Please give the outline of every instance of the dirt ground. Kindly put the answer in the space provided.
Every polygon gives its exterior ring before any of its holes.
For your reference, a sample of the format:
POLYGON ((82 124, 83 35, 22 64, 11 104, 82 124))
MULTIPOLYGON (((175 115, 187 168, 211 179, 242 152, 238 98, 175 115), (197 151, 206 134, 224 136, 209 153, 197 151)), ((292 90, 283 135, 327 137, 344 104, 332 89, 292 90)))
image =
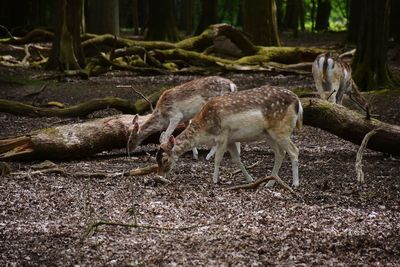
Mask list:
MULTIPOLYGON (((34 169, 39 162, 9 162, 14 173, 0 178, 0 266, 247 266, 400 266, 400 158, 366 149, 363 160, 366 184, 360 188, 357 183, 354 164, 358 147, 331 134, 305 125, 302 131, 295 134, 293 140, 300 150, 300 187, 296 189, 297 197, 277 185, 271 189, 231 191, 228 187, 246 182, 241 174, 231 175, 236 169, 226 154, 221 169, 221 185, 212 185, 211 178, 214 163, 204 160, 208 151, 203 148, 197 161, 193 160, 190 152, 183 156, 169 178, 173 184, 159 184, 152 174, 139 177, 123 177, 122 172, 133 168, 146 166, 155 162, 156 145, 140 146, 129 159, 122 150, 107 151, 81 161, 53 162, 66 172, 59 174, 38 174, 34 169), (80 177, 79 172, 105 172, 116 175, 112 178, 80 177), (99 226, 88 234, 88 227, 99 221, 125 224, 99 226), (138 227, 126 227, 127 223, 138 227)), ((42 84, 23 84, 11 81, 0 81, 0 97, 38 104, 53 100, 72 105, 94 97, 117 96, 135 100, 136 94, 128 89, 116 88, 116 84, 129 84, 146 94, 163 87, 172 87, 197 77, 193 76, 139 76, 126 72, 112 72, 85 81, 72 79, 59 83, 51 83, 39 94, 28 96, 40 90, 42 84)), ((27 133, 43 127, 71 123, 116 114, 114 109, 94 113, 87 118, 62 119, 58 118, 29 118, 0 113, 0 137, 27 133)), ((311 76, 258 74, 243 74, 221 74, 233 80, 241 90, 265 84, 286 86, 291 89, 313 87, 311 76)), ((269 174, 273 165, 273 151, 263 142, 242 144, 242 159, 246 166, 256 165, 248 171, 257 179, 269 174)), ((381 120, 400 125, 400 94, 367 94, 374 107, 374 112, 381 120)), ((286 157, 279 175, 287 182, 291 183, 291 165, 286 157)), ((19 69, 0 68, 2 76, 21 74, 19 69)), ((25 69, 22 74, 29 79, 39 72, 25 69)))

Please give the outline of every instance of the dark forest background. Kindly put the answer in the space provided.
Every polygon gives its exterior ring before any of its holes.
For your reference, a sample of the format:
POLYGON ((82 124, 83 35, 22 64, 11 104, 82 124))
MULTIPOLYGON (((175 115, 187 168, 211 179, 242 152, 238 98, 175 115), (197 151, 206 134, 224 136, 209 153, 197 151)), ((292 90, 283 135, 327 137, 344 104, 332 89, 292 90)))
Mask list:
MULTIPOLYGON (((282 46, 279 35, 284 32, 291 34, 296 38, 300 32, 309 32, 319 34, 329 31, 338 31, 347 32, 346 42, 342 46, 350 48, 357 47, 353 62, 353 77, 361 88, 372 89, 379 87, 395 88, 397 83, 386 66, 388 46, 399 48, 400 24, 399 17, 400 1, 392 0, 218 0, 91 0, 3 0, 0 4, 0 37, 22 37, 34 29, 40 28, 54 32, 52 55, 48 61, 48 68, 61 69, 65 68, 58 60, 60 51, 71 46, 70 50, 74 51, 77 63, 71 64, 67 62, 68 68, 84 68, 86 64, 85 57, 80 48, 80 34, 86 33, 101 34, 111 34, 136 40, 176 42, 201 33, 211 24, 226 23, 240 29, 250 40, 253 44, 261 46, 282 46)), ((395 59, 399 57, 397 52, 395 59)))

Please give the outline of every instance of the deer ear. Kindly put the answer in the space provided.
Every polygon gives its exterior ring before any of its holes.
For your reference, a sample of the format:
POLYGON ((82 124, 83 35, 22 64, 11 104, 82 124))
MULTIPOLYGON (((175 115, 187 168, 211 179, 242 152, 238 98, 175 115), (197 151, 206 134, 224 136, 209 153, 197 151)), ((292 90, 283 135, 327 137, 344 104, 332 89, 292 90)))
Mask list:
POLYGON ((139 125, 136 121, 133 126, 133 130, 134 132, 138 132, 139 130, 139 125))
POLYGON ((136 114, 133 119, 132 122, 132 124, 138 123, 139 119, 139 118, 138 114, 136 114))

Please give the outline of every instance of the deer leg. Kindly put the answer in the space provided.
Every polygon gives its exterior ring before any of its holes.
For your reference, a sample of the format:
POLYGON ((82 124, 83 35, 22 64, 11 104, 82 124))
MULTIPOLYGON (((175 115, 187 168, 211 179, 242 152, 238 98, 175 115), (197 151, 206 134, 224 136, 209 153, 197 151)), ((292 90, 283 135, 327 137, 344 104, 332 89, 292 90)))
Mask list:
MULTIPOLYGON (((207 153, 206 160, 209 160, 213 155, 214 157, 214 155, 216 151, 216 146, 213 146, 208 154, 207 153)), ((238 152, 240 157, 240 142, 235 142, 236 148, 237 146, 237 150, 238 152)))
MULTIPOLYGON (((282 164, 283 160, 285 156, 285 151, 277 142, 273 140, 269 140, 269 142, 274 153, 274 165, 273 167, 271 176, 278 176, 278 173, 282 164)), ((267 185, 265 186, 270 187, 274 186, 275 182, 275 180, 270 180, 267 184, 267 185)))
POLYGON ((298 149, 290 139, 289 139, 280 143, 280 145, 285 149, 283 150, 287 151, 289 156, 291 160, 292 166, 292 177, 293 175, 292 186, 294 187, 298 187, 299 185, 299 178, 298 165, 299 167, 298 161, 298 157, 299 151, 298 149))
POLYGON ((193 155, 193 159, 197 160, 198 158, 198 151, 196 147, 195 146, 192 150, 193 155))
MULTIPOLYGON (((171 135, 181 121, 183 117, 183 115, 182 114, 178 114, 171 118, 170 119, 169 124, 166 130, 165 131, 164 137, 167 138, 171 135)), ((167 141, 166 140, 162 140, 163 143, 167 141)))
POLYGON ((235 145, 237 149, 239 156, 240 158, 241 151, 240 142, 235 142, 235 145))
POLYGON ((224 154, 226 150, 227 144, 227 139, 226 139, 221 142, 217 142, 216 146, 215 161, 214 166, 213 183, 215 184, 219 182, 219 170, 220 164, 222 160, 224 154))
POLYGON ((237 144, 241 144, 239 143, 228 144, 227 148, 230 154, 232 159, 237 165, 240 169, 244 175, 247 181, 248 182, 252 182, 254 181, 252 177, 247 171, 245 168, 244 164, 241 162, 240 157, 240 151, 239 153, 237 144))
POLYGON ((213 155, 214 157, 215 152, 216 154, 217 146, 213 146, 208 154, 207 153, 206 160, 209 160, 213 155))

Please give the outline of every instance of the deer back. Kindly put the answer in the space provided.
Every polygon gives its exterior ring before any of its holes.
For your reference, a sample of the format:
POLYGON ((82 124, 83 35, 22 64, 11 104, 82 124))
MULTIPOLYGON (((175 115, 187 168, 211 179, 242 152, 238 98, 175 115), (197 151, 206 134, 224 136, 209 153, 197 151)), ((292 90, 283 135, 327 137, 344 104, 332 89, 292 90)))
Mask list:
POLYGON ((203 106, 207 101, 214 97, 237 91, 236 85, 228 79, 216 76, 202 78, 193 80, 168 90, 164 92, 157 103, 155 111, 158 112, 163 116, 170 116, 177 112, 181 112, 184 116, 184 120, 186 121, 192 118, 203 106))
POLYGON ((281 88, 266 86, 242 91, 237 93, 214 98, 207 103, 202 109, 193 119, 191 125, 176 139, 181 140, 191 139, 190 135, 193 135, 193 144, 207 143, 209 138, 217 138, 225 132, 229 132, 229 143, 236 142, 254 141, 262 138, 269 131, 275 133, 280 131, 284 134, 290 134, 296 125, 300 128, 301 120, 298 116, 301 110, 301 105, 297 96, 291 91, 281 88))

